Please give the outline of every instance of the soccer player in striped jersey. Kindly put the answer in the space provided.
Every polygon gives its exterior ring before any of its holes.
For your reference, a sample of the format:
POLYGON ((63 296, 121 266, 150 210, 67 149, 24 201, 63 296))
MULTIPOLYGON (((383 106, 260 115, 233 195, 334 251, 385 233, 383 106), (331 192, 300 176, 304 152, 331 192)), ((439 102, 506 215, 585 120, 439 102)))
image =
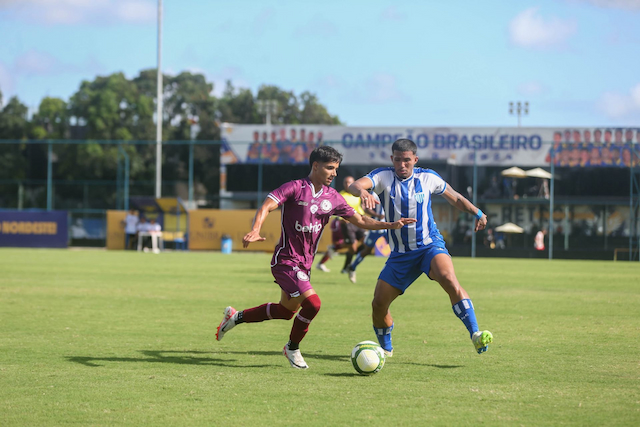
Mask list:
POLYGON ((383 222, 362 216, 347 204, 345 200, 330 184, 337 175, 337 171, 343 155, 330 146, 320 146, 312 151, 309 158, 311 171, 308 177, 288 182, 269 193, 262 206, 257 210, 252 230, 243 237, 243 247, 247 248, 251 242, 266 240, 260 234, 262 225, 270 212, 281 206, 281 237, 275 248, 270 270, 281 290, 279 303, 268 303, 239 312, 229 305, 224 311, 224 316, 217 329, 216 338, 219 342, 233 327, 242 323, 253 323, 276 319, 290 320, 295 316, 288 342, 283 349, 283 353, 293 368, 304 369, 308 367, 299 349, 299 344, 305 336, 321 305, 320 299, 310 283, 311 268, 321 235, 332 215, 341 216, 351 223, 365 229, 399 228, 416 221, 410 218, 399 218, 392 222, 383 222))
POLYGON ((484 229, 487 223, 487 217, 482 211, 448 185, 435 171, 414 166, 418 161, 416 144, 408 139, 397 139, 392 146, 392 167, 376 169, 356 181, 348 190, 354 195, 360 197, 365 208, 374 209, 376 202, 369 189, 378 194, 388 222, 393 222, 402 217, 414 217, 418 221, 398 230, 389 230, 389 242, 392 252, 378 279, 372 304, 374 330, 380 344, 388 355, 392 355, 391 331, 394 325, 389 309, 391 303, 409 287, 423 273, 440 284, 449 296, 454 313, 464 324, 478 353, 485 352, 489 343, 494 340, 490 331, 479 331, 473 305, 467 293, 458 282, 450 256, 432 214, 431 195, 442 195, 453 207, 476 216, 475 231, 484 229))

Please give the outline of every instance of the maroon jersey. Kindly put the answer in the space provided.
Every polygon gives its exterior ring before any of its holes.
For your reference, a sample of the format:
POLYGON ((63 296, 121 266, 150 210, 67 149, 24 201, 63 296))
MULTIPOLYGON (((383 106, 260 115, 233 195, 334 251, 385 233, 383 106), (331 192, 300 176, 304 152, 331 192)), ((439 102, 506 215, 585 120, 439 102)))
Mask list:
POLYGON ((309 177, 303 179, 287 182, 267 195, 282 207, 281 220, 281 237, 275 249, 271 264, 272 268, 277 264, 283 264, 302 268, 308 272, 311 268, 318 244, 324 228, 332 215, 348 218, 356 213, 334 188, 323 186, 317 193, 309 177))

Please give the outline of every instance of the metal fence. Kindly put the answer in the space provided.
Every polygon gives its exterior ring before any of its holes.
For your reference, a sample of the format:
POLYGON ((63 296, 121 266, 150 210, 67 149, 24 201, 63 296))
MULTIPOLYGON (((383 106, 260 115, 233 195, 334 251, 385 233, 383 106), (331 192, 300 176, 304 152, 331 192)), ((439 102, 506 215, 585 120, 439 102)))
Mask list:
MULTIPOLYGON (((434 169, 489 216, 489 227, 482 233, 469 233, 474 219, 450 206, 440 198, 434 198, 433 207, 438 225, 453 253, 472 256, 506 256, 600 258, 639 259, 640 165, 636 163, 614 168, 589 168, 561 165, 552 143, 547 143, 550 155, 549 165, 545 168, 552 178, 502 176, 504 167, 481 166, 474 155, 473 166, 458 166, 447 161, 428 159, 418 164, 434 169), (615 191, 596 193, 583 186, 586 176, 615 191), (535 233, 546 230, 544 251, 534 251, 533 244, 535 233), (495 230, 506 223, 514 223, 522 228, 522 233, 502 233, 495 230)), ((69 231, 72 244, 101 244, 105 236, 105 213, 107 209, 127 209, 130 196, 153 195, 155 191, 155 141, 86 141, 74 140, 16 141, 0 140, 0 159, 5 166, 0 172, 0 208, 15 210, 38 209, 69 211, 69 231)), ((163 168, 162 197, 180 197, 191 207, 218 207, 257 208, 272 187, 307 174, 307 162, 272 164, 260 154, 251 164, 220 165, 221 141, 169 141, 163 143, 163 168)), ((374 162, 365 166, 341 165, 340 176, 350 174, 358 178, 375 167, 390 164, 374 162)), ((630 147, 635 158, 640 157, 636 145, 630 147)), ((340 145, 330 141, 324 144, 340 145)))

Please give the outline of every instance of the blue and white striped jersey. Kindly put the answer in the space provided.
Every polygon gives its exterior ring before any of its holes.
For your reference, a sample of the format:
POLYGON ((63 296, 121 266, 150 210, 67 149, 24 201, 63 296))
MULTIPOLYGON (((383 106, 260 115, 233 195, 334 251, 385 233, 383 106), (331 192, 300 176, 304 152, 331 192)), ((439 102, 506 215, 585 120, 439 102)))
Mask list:
POLYGON ((407 218, 414 218, 418 221, 396 230, 389 230, 389 241, 392 251, 402 253, 424 248, 435 240, 443 240, 433 217, 431 206, 431 194, 439 195, 445 192, 446 182, 433 170, 415 167, 412 175, 403 181, 398 178, 393 167, 377 168, 365 176, 373 182, 373 191, 378 194, 388 222, 393 222, 402 217, 407 218))

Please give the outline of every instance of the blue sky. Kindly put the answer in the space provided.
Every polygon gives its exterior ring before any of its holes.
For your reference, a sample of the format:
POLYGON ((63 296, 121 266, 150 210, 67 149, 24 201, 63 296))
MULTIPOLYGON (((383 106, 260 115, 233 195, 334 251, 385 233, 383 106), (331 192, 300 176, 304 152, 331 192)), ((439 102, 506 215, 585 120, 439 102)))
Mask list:
MULTIPOLYGON (((164 0, 163 70, 172 75, 185 70, 201 72, 216 85, 213 93, 220 94, 226 79, 254 91, 262 84, 274 84, 288 90, 314 92, 329 109, 349 125, 402 126, 512 126, 518 120, 508 113, 508 101, 529 101, 531 111, 522 121, 523 126, 640 126, 640 0, 488 0, 481 2, 454 0, 391 1, 387 0, 258 1, 164 0)), ((120 71, 133 78, 142 69, 156 67, 156 0, 0 0, 0 87, 6 99, 13 94, 34 109, 45 95, 68 99, 84 80, 120 71)))

